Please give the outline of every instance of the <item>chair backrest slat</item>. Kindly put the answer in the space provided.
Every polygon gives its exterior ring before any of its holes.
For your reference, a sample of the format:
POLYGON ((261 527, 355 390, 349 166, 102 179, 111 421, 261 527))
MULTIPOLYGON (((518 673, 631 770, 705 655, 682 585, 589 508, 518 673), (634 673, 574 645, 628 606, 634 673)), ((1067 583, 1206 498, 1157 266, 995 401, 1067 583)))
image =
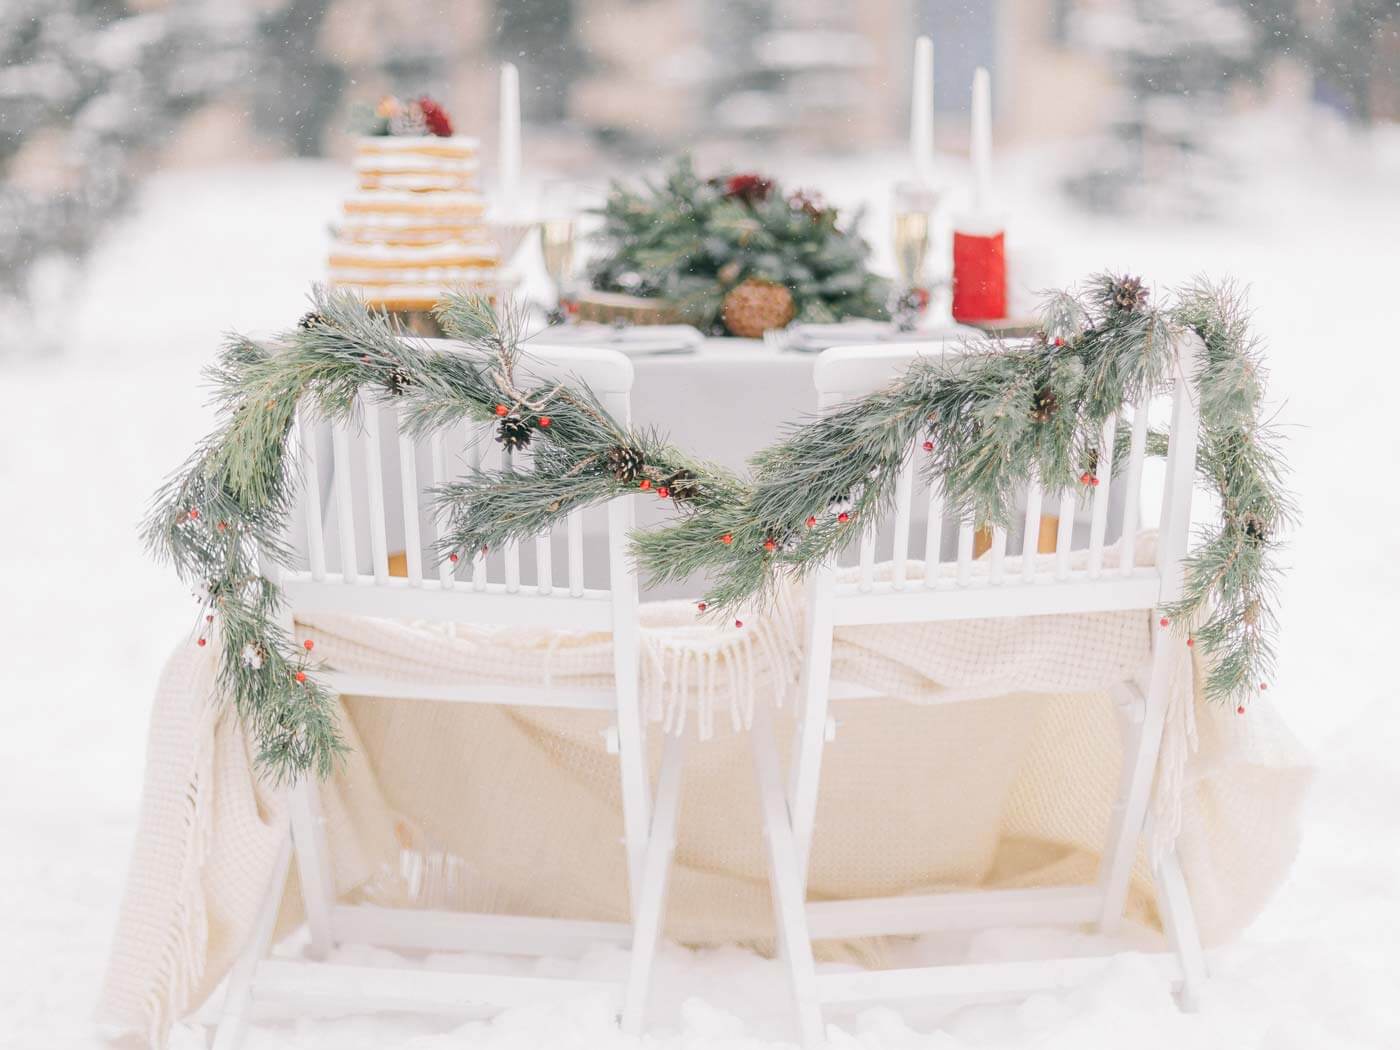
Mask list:
POLYGON ((1067 487, 1061 493, 1059 501, 1057 534, 1056 541, 1055 576, 1057 580, 1066 580, 1069 576, 1077 500, 1075 490, 1067 487))
MULTIPOLYGON (((1149 413, 1146 406, 1139 406, 1134 408, 1126 482, 1129 496, 1140 491, 1143 464, 1145 457, 1149 413)), ((1134 569, 1136 549, 1136 536, 1139 514, 1139 500, 1130 498, 1125 502, 1120 575, 1131 575, 1134 569)))
POLYGON ((423 581, 422 562, 422 544, 419 519, 419 487, 416 460, 416 444, 412 436, 405 432, 403 414, 396 410, 395 419, 399 427, 398 441, 402 507, 405 543, 406 572, 411 586, 421 586, 423 581))
MULTIPOLYGON (((447 480, 445 460, 443 434, 442 430, 436 430, 431 433, 429 440, 431 467, 431 482, 434 490, 447 480)), ((438 577, 440 585, 445 589, 452 589, 455 581, 452 563, 446 558, 441 558, 438 567, 438 577)), ((441 540, 445 532, 446 524, 444 513, 440 508, 435 511, 434 520, 434 540, 441 540)))
POLYGON ((339 534, 339 566, 342 579, 346 584, 358 581, 357 546, 352 480, 354 472, 350 446, 350 436, 347 423, 338 423, 331 426, 334 474, 332 483, 335 491, 339 534))
POLYGON ((302 458, 303 483, 308 491, 316 493, 319 498, 306 500, 307 512, 305 516, 307 531, 307 547, 310 572, 314 580, 324 581, 326 574, 324 527, 320 498, 322 474, 318 444, 319 436, 304 411, 298 414, 298 435, 302 458))
MULTIPOLYGON (((468 422, 463 425, 463 434, 459 436, 466 453, 468 467, 473 472, 483 469, 484 461, 484 442, 491 439, 486 427, 468 422)), ((485 551, 478 550, 471 552, 471 564, 472 586, 474 591, 485 591, 487 584, 487 559, 485 551)))
MULTIPOLYGON (((1116 434, 1116 415, 1110 414, 1104 421, 1100 434, 1096 472, 1097 484, 1093 486, 1091 527, 1088 566, 1088 572, 1091 579, 1101 575, 1109 508, 1109 498, 1112 484, 1114 439, 1116 434)), ((1130 494, 1130 498, 1135 498, 1135 494, 1130 494)))
POLYGON ((383 468, 379 406, 361 395, 359 405, 364 421, 363 433, 367 482, 368 516, 371 544, 373 575, 377 584, 386 584, 389 578, 388 552, 386 534, 383 468))
POLYGON ((895 520, 894 524, 892 581, 895 588, 901 590, 905 588, 910 531, 914 472, 914 463, 911 456, 905 461, 898 475, 895 494, 895 520))
POLYGON ((993 584, 999 584, 1005 581, 1005 558, 1008 540, 1007 531, 1002 525, 993 525, 990 551, 991 557, 990 577, 993 584))
POLYGON ((575 509, 569 512, 567 520, 568 566, 569 594, 576 597, 582 594, 585 583, 583 558, 584 554, 583 537, 583 516, 580 510, 575 509))
POLYGON ((1023 521, 1023 536, 1021 552, 1022 562, 1022 577, 1025 582, 1032 582, 1035 578, 1043 500, 1043 491, 1038 478, 1032 478, 1027 490, 1026 510, 1023 521))
POLYGON ((936 567, 941 559, 942 532, 945 509, 942 485, 935 479, 929 487, 927 494, 927 513, 924 550, 925 567, 924 584, 925 589, 932 589, 942 585, 942 578, 936 567))
POLYGON ((972 572, 975 529, 973 520, 970 515, 965 515, 959 522, 956 583, 960 586, 964 586, 970 581, 972 572))

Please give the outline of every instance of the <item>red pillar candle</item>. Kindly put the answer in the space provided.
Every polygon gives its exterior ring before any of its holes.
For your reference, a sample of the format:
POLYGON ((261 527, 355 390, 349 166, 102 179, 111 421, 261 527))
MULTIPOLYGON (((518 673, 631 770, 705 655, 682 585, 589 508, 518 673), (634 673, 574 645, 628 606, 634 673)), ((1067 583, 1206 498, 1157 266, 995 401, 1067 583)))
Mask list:
POLYGON ((1003 231, 985 235, 955 231, 953 237, 953 283, 952 316, 958 322, 998 320, 1006 317, 1006 269, 1003 231))

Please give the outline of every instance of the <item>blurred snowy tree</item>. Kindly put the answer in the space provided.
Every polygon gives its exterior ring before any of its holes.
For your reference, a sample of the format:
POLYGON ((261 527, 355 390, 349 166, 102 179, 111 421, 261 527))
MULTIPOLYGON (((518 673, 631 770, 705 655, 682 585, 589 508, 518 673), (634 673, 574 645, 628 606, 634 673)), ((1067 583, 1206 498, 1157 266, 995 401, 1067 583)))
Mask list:
POLYGON ((164 7, 113 0, 7 0, 0 8, 0 299, 24 297, 33 272, 51 260, 82 257, 104 223, 129 199, 146 157, 169 140, 182 117, 246 75, 250 25, 232 6, 215 0, 187 0, 164 7))
POLYGON ((1222 111, 1226 94, 1237 82, 1258 77, 1265 61, 1256 30, 1233 3, 1214 0, 1127 0, 1082 11, 1074 20, 1072 34, 1081 44, 1109 55, 1120 85, 1119 112, 1111 124, 1109 148, 1093 153, 1093 168, 1070 175, 1065 186, 1072 196, 1093 210, 1116 212, 1149 208, 1172 214, 1209 214, 1214 190, 1226 172, 1209 147, 1210 126, 1222 111))
POLYGON ((1306 66, 1314 74, 1318 99, 1344 112, 1349 119, 1364 125, 1382 117, 1400 119, 1400 95, 1394 61, 1400 53, 1400 2, 1390 0, 1234 0, 1242 13, 1259 28, 1260 45, 1269 56, 1285 56, 1306 66))

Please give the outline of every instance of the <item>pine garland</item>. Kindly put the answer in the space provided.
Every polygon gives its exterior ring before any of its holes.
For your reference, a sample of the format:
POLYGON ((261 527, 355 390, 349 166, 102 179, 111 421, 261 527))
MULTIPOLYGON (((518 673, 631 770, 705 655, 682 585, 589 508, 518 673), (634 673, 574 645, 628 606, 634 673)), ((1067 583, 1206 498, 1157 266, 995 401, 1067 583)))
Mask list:
POLYGON ((775 182, 752 173, 701 179, 688 156, 681 156, 659 185, 648 184, 641 193, 615 183, 601 212, 600 256, 590 267, 591 283, 598 289, 666 299, 677 304, 684 318, 706 330, 723 330, 719 315, 725 294, 753 278, 783 286, 791 293, 799 322, 828 322, 850 317, 886 318, 889 283, 867 270, 868 243, 840 223, 838 212, 807 192, 787 194, 775 182))
MULTIPOLYGON (((286 451, 298 407, 331 421, 351 420, 360 392, 397 400, 410 430, 419 435, 465 419, 496 424, 497 441, 533 452, 529 469, 482 470, 440 487, 436 496, 447 523, 436 552, 443 559, 533 537, 562 522, 570 511, 641 491, 675 502, 682 513, 674 523, 632 536, 636 563, 656 581, 679 580, 703 569, 714 581, 702 604, 707 616, 726 616, 769 599, 782 581, 802 578, 878 521, 893 505, 895 481, 913 445, 924 476, 941 481, 949 507, 980 522, 1009 524, 1017 491, 1034 475, 1049 492, 1094 483, 1102 456, 1123 457, 1128 439, 1122 426, 1111 450, 1098 447, 1106 418, 1168 387, 1176 365, 1174 343, 1182 327, 1199 333, 1207 350, 1195 379, 1202 414, 1198 471, 1220 494, 1220 520, 1202 528, 1186 566, 1184 595, 1165 612, 1215 659, 1207 688, 1211 697, 1244 701, 1272 673, 1277 537, 1293 520, 1275 432, 1261 416, 1263 374, 1239 295, 1232 287, 1198 283, 1178 292, 1173 305, 1151 305, 1141 281, 1105 275, 1045 301, 1042 336, 1023 345, 970 345, 963 354, 920 360, 890 386, 790 429, 784 439, 753 458, 748 481, 675 449, 656 432, 623 426, 580 384, 541 382, 522 367, 521 315, 473 296, 451 296, 439 310, 439 324, 467 350, 443 353, 405 335, 394 321, 346 293, 313 292, 313 311, 267 346, 235 336, 213 370, 220 425, 156 496, 143 532, 150 548, 201 593, 213 635, 221 642, 218 683, 258 742, 260 762, 275 777, 329 772, 343 749, 332 695, 319 684, 309 658, 278 624, 279 594, 260 573, 261 559, 288 565, 283 532, 297 486, 286 451)), ((1148 452, 1163 454, 1167 435, 1152 433, 1148 452)))
POLYGON ((481 472, 441 488, 449 524, 437 547, 442 559, 548 529, 573 509, 642 488, 699 508, 718 498, 737 499, 741 483, 718 467, 691 460, 651 432, 620 427, 586 388, 531 382, 520 369, 523 313, 510 307, 499 315, 484 297, 453 294, 438 309, 443 331, 467 345, 467 353, 435 351, 407 335, 391 315, 372 310, 350 293, 314 290, 310 313, 266 345, 234 336, 210 373, 220 420, 216 430, 157 493, 142 530, 146 545, 158 559, 169 562, 201 599, 203 645, 212 636, 221 642, 218 684, 258 743, 260 764, 278 780, 308 770, 327 775, 345 746, 336 725, 334 697, 318 683, 307 653, 278 624, 279 592, 260 572, 263 560, 286 567, 292 558, 282 539, 299 481, 289 465, 288 444, 299 405, 334 423, 352 420, 361 391, 397 401, 412 432, 423 433, 467 419, 497 423, 497 437, 534 438, 534 469, 481 472), (631 465, 625 473, 616 468, 618 457, 631 465))

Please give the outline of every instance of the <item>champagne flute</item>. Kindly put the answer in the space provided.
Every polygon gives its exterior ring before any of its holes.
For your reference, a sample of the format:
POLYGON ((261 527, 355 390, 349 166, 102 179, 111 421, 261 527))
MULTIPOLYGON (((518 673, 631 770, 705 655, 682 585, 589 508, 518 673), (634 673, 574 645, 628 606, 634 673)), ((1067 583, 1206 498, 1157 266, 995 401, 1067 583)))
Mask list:
POLYGON ((553 323, 562 323, 566 318, 565 306, 568 300, 574 271, 578 219, 582 198, 581 187, 576 181, 565 179, 549 179, 542 184, 540 193, 541 209, 540 234, 542 259, 546 275, 555 292, 556 304, 550 315, 553 323))
POLYGON ((893 313, 897 325, 901 331, 913 330, 917 325, 920 313, 927 304, 927 292, 923 277, 931 241, 932 215, 938 204, 937 192, 923 184, 907 182, 896 183, 893 196, 893 232, 895 260, 900 281, 893 313))

